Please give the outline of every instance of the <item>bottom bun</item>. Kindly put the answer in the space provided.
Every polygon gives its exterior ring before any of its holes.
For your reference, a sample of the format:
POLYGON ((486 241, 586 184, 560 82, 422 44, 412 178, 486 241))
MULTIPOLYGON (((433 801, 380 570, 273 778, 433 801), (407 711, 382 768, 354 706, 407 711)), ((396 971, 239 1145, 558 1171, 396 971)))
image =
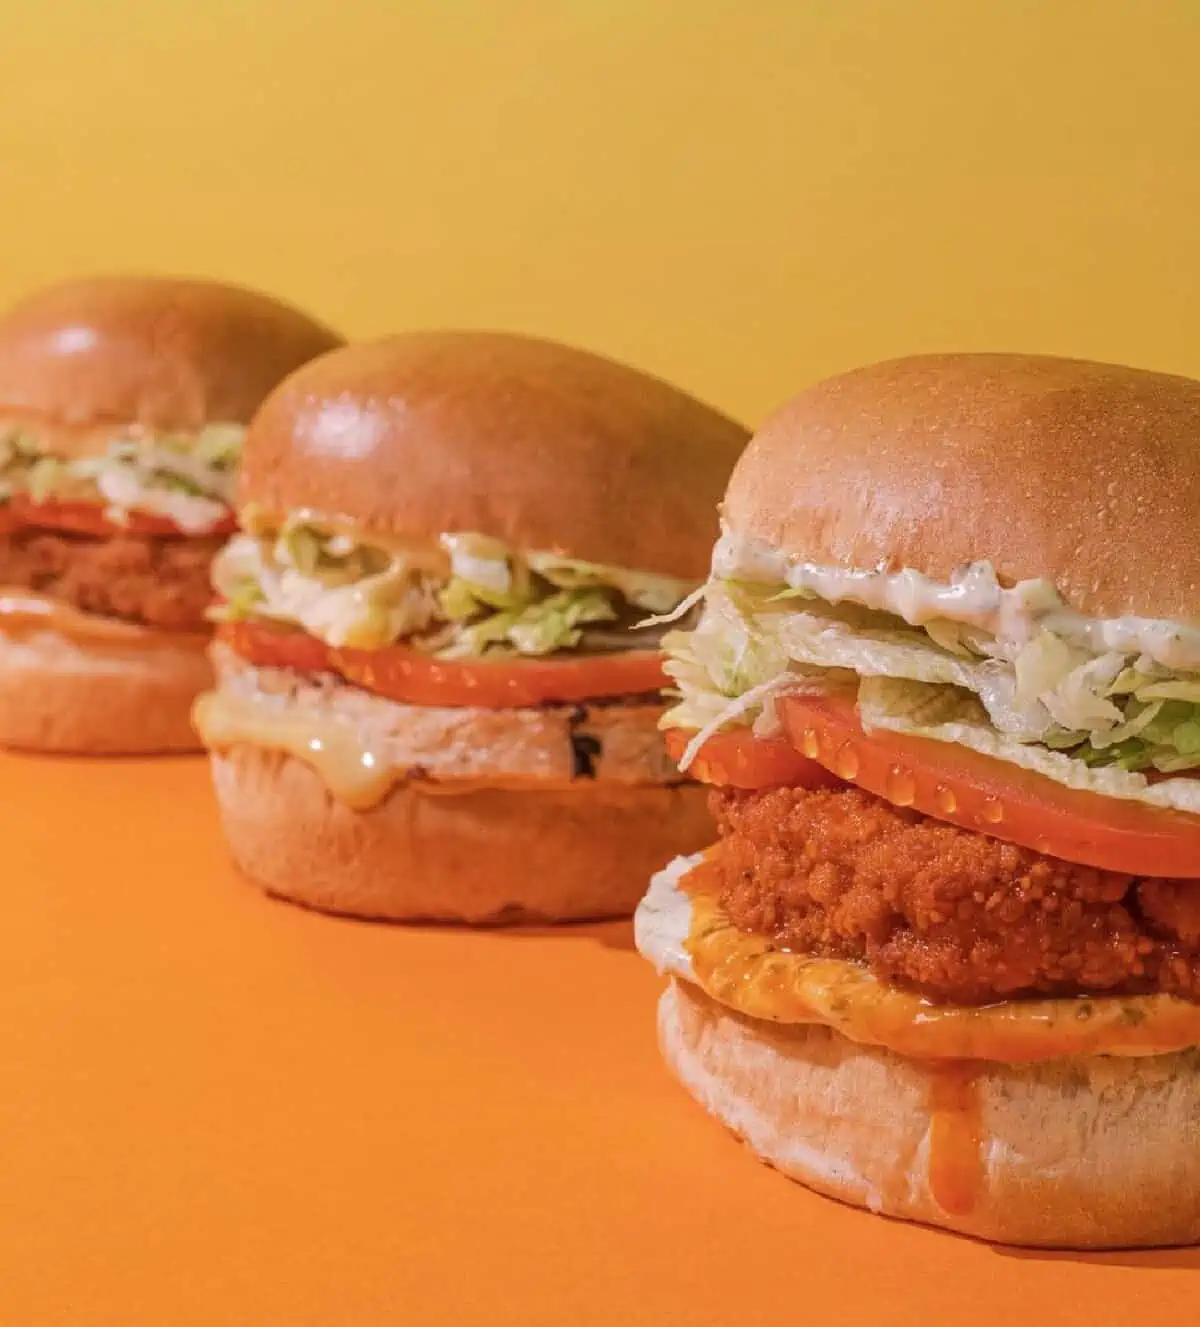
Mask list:
POLYGON ((202 644, 159 642, 147 628, 143 644, 79 641, 50 629, 17 634, 0 631, 0 746, 33 751, 81 754, 126 755, 197 751, 202 746, 189 721, 194 697, 212 685, 212 669, 202 644))
POLYGON ((631 915, 650 875, 674 855, 693 851, 713 837, 704 788, 696 785, 626 787, 599 783, 538 791, 475 787, 455 792, 453 783, 414 782, 398 785, 378 806, 355 811, 333 797, 315 771, 290 756, 249 745, 237 745, 212 755, 215 789, 234 859, 245 874, 272 894, 325 911, 374 919, 503 923, 600 918, 631 915))
POLYGON ((695 1098, 771 1165, 817 1191, 862 1207, 1002 1243, 1032 1246, 1091 1248, 1178 1245, 1200 1242, 1200 1053, 1194 1050, 1146 1058, 1095 1057, 1015 1066, 981 1061, 937 1065, 854 1043, 825 1027, 767 1024, 732 1013, 691 985, 675 980, 659 1005, 659 1042, 672 1069, 695 1098))

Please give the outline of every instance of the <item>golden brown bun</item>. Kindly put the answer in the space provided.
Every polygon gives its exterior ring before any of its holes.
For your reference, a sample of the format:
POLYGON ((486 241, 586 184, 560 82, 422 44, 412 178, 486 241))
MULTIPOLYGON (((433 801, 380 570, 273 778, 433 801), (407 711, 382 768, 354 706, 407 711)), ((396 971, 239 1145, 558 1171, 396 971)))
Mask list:
POLYGON ((304 764, 280 753, 242 744, 212 755, 215 789, 234 859, 245 874, 274 895, 325 911, 374 919, 479 922, 555 921, 630 915, 644 889, 646 878, 674 854, 692 851, 712 837, 705 790, 697 785, 627 788, 602 785, 541 791, 486 789, 458 792, 436 790, 454 785, 401 784, 377 808, 354 811, 332 797, 319 777, 304 764))
POLYGON ((561 552, 581 559, 692 579, 706 575, 716 530, 716 506, 748 434, 742 426, 659 380, 599 356, 550 342, 505 333, 413 333, 344 349, 302 368, 272 394, 255 420, 245 447, 239 500, 257 504, 276 518, 306 507, 378 533, 425 543, 443 532, 470 531, 498 537, 520 548, 561 552))
POLYGON ((1200 1243, 1200 1152, 1195 1124, 1200 1115, 1200 1051, 1144 1058, 1096 1057, 1017 1066, 978 1061, 971 1066, 978 1105, 978 1129, 931 1126, 931 1105, 937 1101, 938 1077, 962 1068, 900 1057, 884 1049, 859 1045, 822 1026, 784 1026, 746 1019, 720 1006, 690 984, 673 980, 659 1003, 659 1040, 669 1065, 695 1098, 771 1165, 815 1190, 858 1206, 1003 1243, 1080 1249, 1200 1243), (939 1177, 931 1183, 930 1154, 939 1177), (957 1210, 945 1211, 936 1194, 957 1210))
POLYGON ((0 631, 0 747, 59 753, 114 755, 148 754, 198 750, 201 745, 190 724, 190 709, 196 695, 212 685, 212 668, 202 647, 150 644, 144 651, 124 646, 119 649, 74 641, 54 630, 14 635, 0 631))
POLYGON ((0 417, 30 417, 82 428, 99 424, 138 424, 151 429, 195 430, 210 422, 247 422, 264 397, 287 374, 310 359, 343 343, 341 337, 292 307, 257 292, 215 282, 145 277, 106 277, 63 283, 32 294, 0 317, 0 417))
POLYGON ((836 567, 915 569, 942 583, 969 561, 989 560, 1006 584, 1029 578, 1050 578, 1071 607, 1091 616, 1141 615, 1200 626, 1200 542, 1194 535, 1200 500, 1200 383, 1181 377, 1079 361, 1032 355, 928 355, 875 365, 826 381, 806 391, 768 420, 747 449, 731 481, 722 511, 734 534, 755 537, 797 558, 836 567))

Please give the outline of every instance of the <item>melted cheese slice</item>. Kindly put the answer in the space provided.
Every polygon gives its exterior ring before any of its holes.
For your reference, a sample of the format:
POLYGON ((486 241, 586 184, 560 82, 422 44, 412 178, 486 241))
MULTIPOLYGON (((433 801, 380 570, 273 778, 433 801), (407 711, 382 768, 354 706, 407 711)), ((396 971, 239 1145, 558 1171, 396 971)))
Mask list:
POLYGON ((192 722, 207 749, 221 751, 242 743, 279 751, 307 764, 320 776, 331 793, 351 809, 366 810, 379 804, 409 771, 394 766, 367 739, 357 725, 331 717, 294 713, 219 689, 201 695, 193 705, 192 722))
POLYGON ((864 965, 847 961, 809 957, 777 949, 768 937, 739 931, 719 907, 717 878, 702 855, 674 860, 654 877, 634 919, 637 949, 662 972, 695 984, 718 1002, 747 1017, 781 1023, 827 1025, 854 1042, 882 1046, 909 1057, 1025 1062, 1091 1055, 1146 1056, 1169 1053, 1200 1045, 1200 1007, 1170 995, 1124 996, 1009 1000, 986 1006, 941 1005, 876 980, 864 965))

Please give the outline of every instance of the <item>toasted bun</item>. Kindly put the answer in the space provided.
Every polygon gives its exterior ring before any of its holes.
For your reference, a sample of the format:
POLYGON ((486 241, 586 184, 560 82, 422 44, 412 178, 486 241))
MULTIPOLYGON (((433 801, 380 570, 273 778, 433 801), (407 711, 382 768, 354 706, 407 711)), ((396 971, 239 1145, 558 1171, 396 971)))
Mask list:
POLYGON ((859 1045, 822 1026, 782 1026, 746 1019, 722 1007, 688 983, 675 980, 659 1005, 659 1040, 670 1067, 696 1099, 770 1164, 819 1192, 861 1207, 1003 1243, 1078 1249, 1200 1243, 1200 1155, 1195 1124, 1200 1115, 1200 1050, 1145 1058, 1098 1057, 1016 1066, 977 1061, 968 1066, 973 1118, 938 1119, 939 1080, 964 1068, 904 1058, 880 1048, 859 1045))
POLYGON ((63 283, 33 294, 0 317, 0 417, 31 417, 59 425, 83 428, 105 424, 137 424, 148 428, 192 430, 214 422, 248 422, 260 402, 282 378, 306 361, 343 343, 339 336, 299 311, 263 294, 215 282, 158 278, 108 277, 63 283))
POLYGON ((1071 608, 1096 617, 1138 615, 1200 626, 1200 542, 1193 536, 1200 507, 1200 381, 1128 368, 1050 357, 980 354, 915 357, 876 365, 826 381, 806 391, 768 420, 746 451, 732 479, 722 511, 732 534, 752 537, 797 558, 837 568, 912 568, 944 584, 964 564, 987 559, 1005 584, 1036 577, 1051 579, 1071 608))
POLYGON ((190 724, 190 708, 197 694, 213 684, 211 666, 202 648, 149 642, 143 651, 125 645, 119 649, 75 641, 53 630, 16 635, 0 632, 0 747, 59 753, 115 755, 196 751, 201 745, 190 724))
POLYGON ((330 795, 321 779, 303 763, 278 753, 243 744, 212 755, 215 789, 234 859, 247 876, 276 896, 326 911, 374 919, 479 922, 556 921, 630 915, 643 890, 647 876, 675 853, 690 851, 712 837, 705 790, 697 785, 633 788, 605 786, 539 791, 488 789, 454 792, 451 785, 401 784, 374 810, 354 811, 330 795))
POLYGON ((244 453, 240 497, 277 517, 305 507, 402 540, 427 541, 444 532, 470 531, 502 538, 517 547, 558 552, 591 561, 688 578, 704 578, 716 532, 716 506, 748 434, 742 426, 657 379, 594 354, 541 340, 506 334, 453 332, 403 335, 338 351, 299 370, 271 396, 254 422, 244 453))

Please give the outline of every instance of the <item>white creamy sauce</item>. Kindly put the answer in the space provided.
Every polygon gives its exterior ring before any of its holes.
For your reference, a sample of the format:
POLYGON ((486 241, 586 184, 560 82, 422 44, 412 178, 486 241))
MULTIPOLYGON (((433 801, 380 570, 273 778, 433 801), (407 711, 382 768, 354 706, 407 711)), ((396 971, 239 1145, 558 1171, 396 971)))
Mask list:
POLYGON ((1018 646, 1030 641, 1041 627, 1093 653, 1142 654, 1175 672, 1200 671, 1200 629, 1162 620, 1129 615, 1108 619, 1094 619, 1070 609, 1049 580, 1033 579, 1003 588, 989 562, 976 562, 956 573, 949 584, 937 582, 914 570, 887 571, 829 567, 788 557, 757 540, 740 539, 724 529, 713 551, 713 574, 718 577, 781 584, 811 593, 831 603, 847 601, 893 615, 916 627, 939 619, 969 625, 1018 646))
POLYGON ((703 860, 703 854, 677 857, 652 876, 647 893, 639 903, 634 915, 634 936, 636 949, 660 974, 674 976, 694 983, 696 979, 686 946, 691 922, 691 901, 680 887, 683 878, 703 860))

